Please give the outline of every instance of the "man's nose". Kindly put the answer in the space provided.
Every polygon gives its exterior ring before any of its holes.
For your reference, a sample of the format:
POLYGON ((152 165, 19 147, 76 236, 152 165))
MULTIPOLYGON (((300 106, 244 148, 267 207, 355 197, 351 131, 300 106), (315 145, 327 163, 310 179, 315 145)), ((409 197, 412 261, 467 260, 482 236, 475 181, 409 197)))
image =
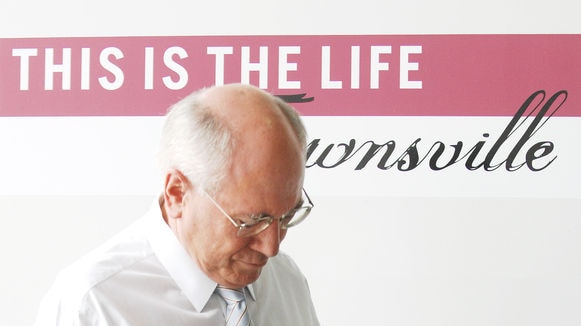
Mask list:
POLYGON ((263 231, 253 237, 252 249, 261 253, 268 257, 272 257, 277 255, 279 251, 280 244, 286 234, 286 230, 281 230, 280 223, 276 220, 263 231))

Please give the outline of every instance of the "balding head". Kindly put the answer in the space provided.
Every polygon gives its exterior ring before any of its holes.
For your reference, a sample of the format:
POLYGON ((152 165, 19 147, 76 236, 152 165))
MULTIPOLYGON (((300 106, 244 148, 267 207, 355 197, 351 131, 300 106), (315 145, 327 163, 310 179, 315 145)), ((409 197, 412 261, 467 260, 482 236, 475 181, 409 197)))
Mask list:
POLYGON ((253 171, 231 171, 232 167, 244 162, 257 164, 247 167, 254 170, 267 169, 276 171, 284 159, 299 159, 303 169, 306 144, 306 133, 303 125, 295 110, 278 98, 253 86, 238 84, 233 84, 203 89, 192 94, 173 106, 168 114, 162 137, 160 148, 160 162, 163 175, 173 168, 179 170, 193 183, 213 193, 221 181, 230 173, 249 173, 253 171))

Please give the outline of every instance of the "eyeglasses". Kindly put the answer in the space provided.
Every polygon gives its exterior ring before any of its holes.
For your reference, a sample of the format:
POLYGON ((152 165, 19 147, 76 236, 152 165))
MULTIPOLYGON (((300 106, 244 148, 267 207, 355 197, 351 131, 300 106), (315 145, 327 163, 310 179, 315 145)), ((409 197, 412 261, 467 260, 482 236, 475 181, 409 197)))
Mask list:
POLYGON ((263 214, 259 215, 254 215, 237 218, 231 217, 204 189, 203 191, 210 200, 223 215, 227 217, 230 222, 238 229, 237 236, 240 237, 248 237, 253 236, 265 230, 276 218, 279 222, 279 227, 286 230, 287 229, 295 226, 301 222, 307 217, 314 205, 303 187, 302 191, 301 206, 294 208, 280 217, 275 217, 263 214))

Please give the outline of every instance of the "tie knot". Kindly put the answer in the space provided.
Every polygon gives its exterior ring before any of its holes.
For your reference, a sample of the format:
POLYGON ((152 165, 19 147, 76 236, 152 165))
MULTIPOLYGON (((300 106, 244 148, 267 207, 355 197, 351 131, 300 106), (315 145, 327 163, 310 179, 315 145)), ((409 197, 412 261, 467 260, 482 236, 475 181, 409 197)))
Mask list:
POLYGON ((216 287, 216 292, 229 304, 231 304, 239 302, 245 300, 244 292, 243 289, 231 289, 220 286, 216 287))
POLYGON ((224 314, 226 326, 251 326, 251 321, 249 315, 247 312, 247 308, 243 289, 231 289, 218 286, 215 291, 218 295, 222 297, 226 303, 226 308, 224 314))

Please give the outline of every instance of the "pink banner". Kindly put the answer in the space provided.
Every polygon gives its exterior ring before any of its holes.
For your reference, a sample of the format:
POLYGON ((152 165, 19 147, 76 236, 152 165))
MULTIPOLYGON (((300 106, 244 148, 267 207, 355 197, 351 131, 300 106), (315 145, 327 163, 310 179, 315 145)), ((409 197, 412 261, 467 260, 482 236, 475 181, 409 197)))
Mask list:
POLYGON ((305 115, 326 116, 512 116, 532 94, 542 90, 546 101, 555 94, 559 94, 551 111, 557 116, 581 116, 581 35, 359 35, 355 36, 221 36, 0 39, 0 116, 152 116, 164 114, 168 106, 195 89, 215 84, 240 82, 254 84, 284 98, 305 115))

